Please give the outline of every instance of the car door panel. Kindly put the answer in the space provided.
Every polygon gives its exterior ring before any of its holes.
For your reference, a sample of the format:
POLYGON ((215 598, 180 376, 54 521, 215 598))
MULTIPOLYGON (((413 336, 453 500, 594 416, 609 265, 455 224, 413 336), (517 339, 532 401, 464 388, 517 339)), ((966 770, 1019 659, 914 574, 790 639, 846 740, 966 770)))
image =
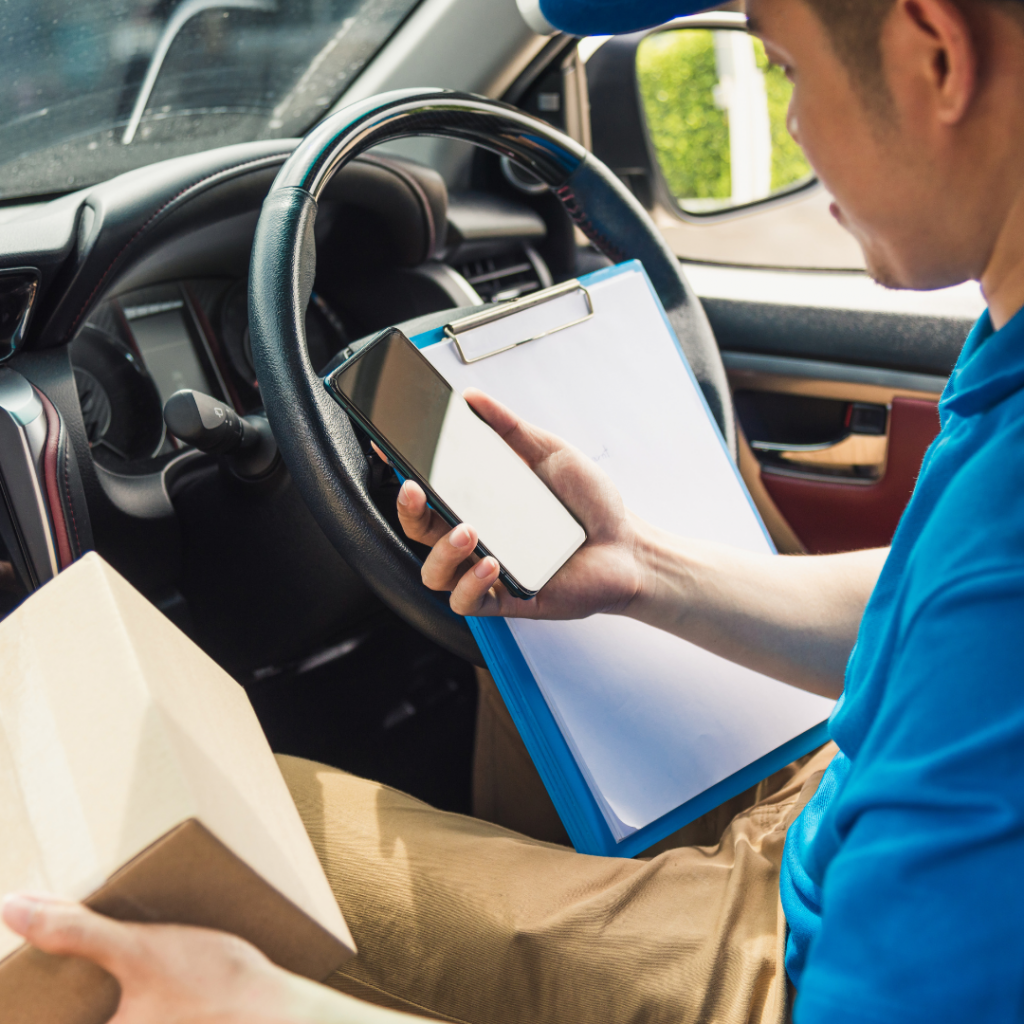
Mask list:
POLYGON ((913 489, 924 454, 939 430, 937 401, 971 323, 963 318, 844 309, 810 309, 785 304, 717 298, 703 299, 722 349, 745 442, 740 462, 744 477, 780 552, 828 553, 888 545, 913 489))
POLYGON ((930 375, 948 378, 974 320, 922 314, 806 306, 701 296, 722 350, 776 355, 930 375))
POLYGON ((924 454, 939 430, 936 402, 927 399, 895 397, 891 403, 884 469, 879 479, 871 482, 829 479, 804 469, 761 468, 761 477, 765 487, 780 511, 809 552, 819 554, 885 546, 889 544, 914 487, 924 454))

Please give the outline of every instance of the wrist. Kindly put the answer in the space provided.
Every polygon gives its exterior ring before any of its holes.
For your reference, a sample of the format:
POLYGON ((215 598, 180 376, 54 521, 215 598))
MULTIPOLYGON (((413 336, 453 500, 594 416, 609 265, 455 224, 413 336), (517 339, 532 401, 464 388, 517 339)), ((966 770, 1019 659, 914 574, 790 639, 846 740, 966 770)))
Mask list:
POLYGON ((686 614, 694 588, 695 562, 688 552, 686 542, 632 515, 634 538, 634 557, 639 583, 635 594, 620 613, 666 630, 676 628, 686 614))

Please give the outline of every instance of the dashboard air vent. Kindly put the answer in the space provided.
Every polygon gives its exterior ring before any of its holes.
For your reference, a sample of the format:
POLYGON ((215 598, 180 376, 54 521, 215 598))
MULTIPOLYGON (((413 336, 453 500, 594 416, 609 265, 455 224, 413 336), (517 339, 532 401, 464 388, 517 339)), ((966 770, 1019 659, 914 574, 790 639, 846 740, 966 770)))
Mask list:
POLYGON ((508 252, 459 264, 456 268, 469 282, 483 299, 488 302, 511 300, 549 286, 553 283, 549 269, 536 251, 529 245, 525 245, 508 252))

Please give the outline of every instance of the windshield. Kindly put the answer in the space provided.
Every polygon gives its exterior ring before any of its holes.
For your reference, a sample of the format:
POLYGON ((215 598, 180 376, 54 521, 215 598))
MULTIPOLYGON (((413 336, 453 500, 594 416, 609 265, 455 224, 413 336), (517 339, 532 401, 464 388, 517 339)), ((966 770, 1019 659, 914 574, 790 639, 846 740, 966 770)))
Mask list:
POLYGON ((0 0, 0 199, 68 192, 159 160, 234 143, 301 135, 327 110, 418 2, 414 0, 0 0))

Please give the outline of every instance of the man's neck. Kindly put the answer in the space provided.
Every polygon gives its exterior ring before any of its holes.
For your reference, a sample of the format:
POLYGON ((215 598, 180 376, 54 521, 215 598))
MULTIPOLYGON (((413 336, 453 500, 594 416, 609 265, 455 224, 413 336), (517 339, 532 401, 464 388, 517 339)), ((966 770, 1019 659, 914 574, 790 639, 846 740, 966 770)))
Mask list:
POLYGON ((988 304, 993 327, 997 330, 1004 326, 1024 305, 1024 190, 1022 188, 1013 204, 999 234, 990 259, 980 280, 981 286, 988 304))

